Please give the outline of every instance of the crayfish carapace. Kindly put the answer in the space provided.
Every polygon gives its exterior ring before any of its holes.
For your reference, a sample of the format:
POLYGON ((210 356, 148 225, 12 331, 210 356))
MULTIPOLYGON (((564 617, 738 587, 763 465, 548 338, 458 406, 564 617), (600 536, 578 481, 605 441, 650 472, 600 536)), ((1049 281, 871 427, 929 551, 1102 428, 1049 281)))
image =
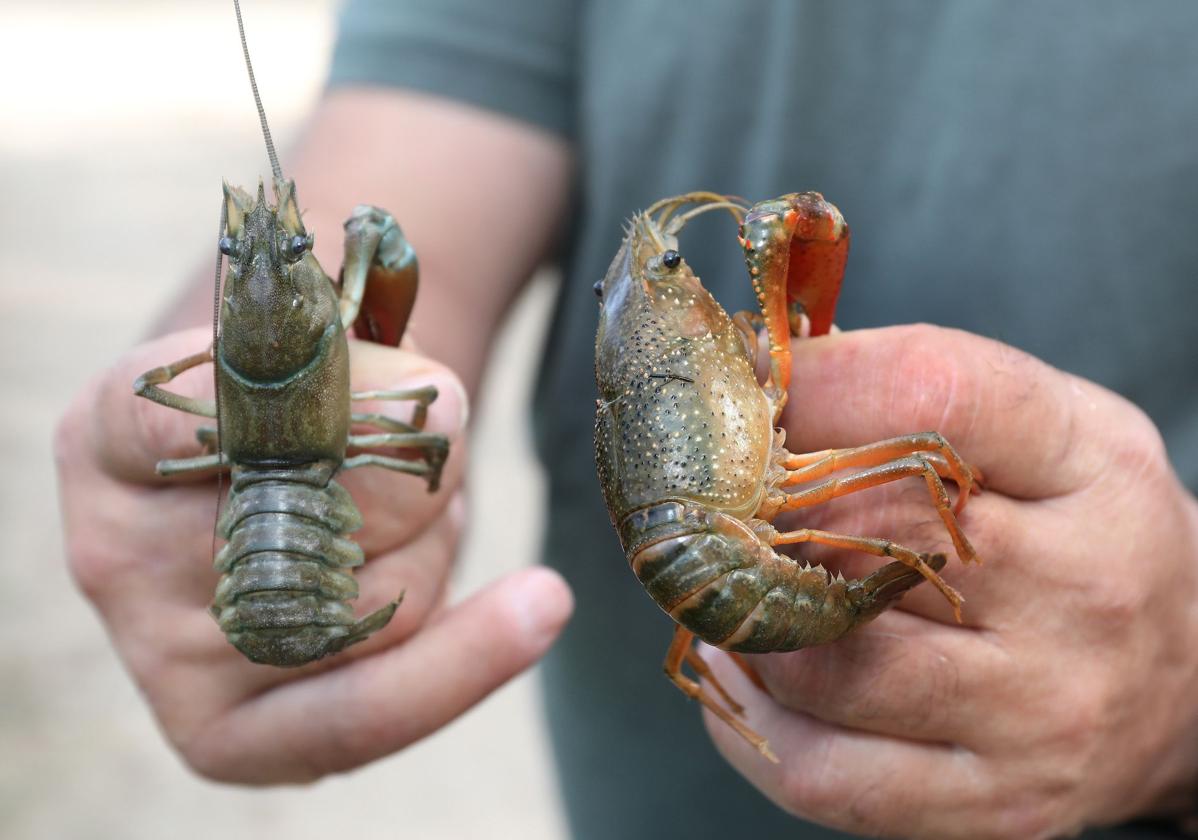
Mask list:
POLYGON ((771 759, 768 743, 735 715, 741 711, 693 649, 694 636, 730 652, 788 651, 836 640, 881 612, 924 578, 943 592, 959 621, 962 597, 937 574, 946 561, 943 554, 924 554, 886 540, 807 529, 779 531, 769 523, 775 516, 909 476, 922 477, 962 561, 978 559, 956 520, 978 478, 945 440, 935 432, 908 435, 858 447, 799 454, 787 452, 778 422, 788 394, 792 336, 828 331, 850 240, 840 212, 817 193, 792 194, 748 208, 717 193, 694 193, 661 201, 633 218, 619 252, 596 289, 601 301, 596 347, 597 409, 595 440, 598 471, 609 513, 634 572, 653 598, 678 624, 664 667, 670 679, 689 696, 697 699, 771 759), (762 312, 729 316, 700 283, 678 251, 676 236, 690 216, 713 209, 728 209, 740 224, 740 241, 762 312), (848 580, 776 552, 777 545, 818 543, 894 559, 862 580, 848 580), (769 373, 761 385, 755 372, 761 327, 768 337, 769 373), (725 707, 681 671, 684 660, 712 684, 729 706, 725 707), (941 479, 950 478, 960 491, 953 507, 941 479), (856 471, 843 477, 831 475, 845 468, 856 471))

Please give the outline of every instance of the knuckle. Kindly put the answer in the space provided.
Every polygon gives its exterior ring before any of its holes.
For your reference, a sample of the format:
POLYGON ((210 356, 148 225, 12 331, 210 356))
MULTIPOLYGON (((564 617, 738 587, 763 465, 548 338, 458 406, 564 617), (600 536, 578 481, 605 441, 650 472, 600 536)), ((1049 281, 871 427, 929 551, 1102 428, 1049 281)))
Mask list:
POLYGON ((857 832, 873 835, 881 831, 890 820, 882 815, 892 815, 903 808, 905 797, 901 791, 897 791, 879 784, 873 784, 858 789, 849 795, 847 812, 851 819, 851 824, 857 832))
POLYGON ((782 787, 782 806, 791 813, 826 825, 872 836, 885 831, 888 825, 910 808, 911 804, 901 788, 885 779, 876 778, 869 782, 852 782, 846 787, 844 773, 826 772, 833 767, 828 762, 823 762, 818 770, 812 772, 811 767, 802 772, 787 772, 782 787))
POLYGON ((1084 612, 1088 615, 1087 625, 1095 630, 1105 639, 1117 638, 1136 624, 1146 612, 1151 595, 1142 575, 1126 573, 1114 567, 1114 562, 1108 573, 1092 575, 1078 582, 1084 612))
MULTIPOLYGON (((214 782, 233 783, 244 780, 243 775, 248 762, 237 760, 229 745, 236 742, 232 729, 226 718, 218 718, 206 724, 187 726, 156 709, 159 722, 165 736, 180 758, 189 769, 200 777, 214 782)), ((156 685, 160 676, 150 676, 160 670, 152 665, 147 667, 145 685, 156 685)), ((152 705, 155 696, 151 693, 152 705)))
POLYGON ((1077 691, 1068 700, 1068 713, 1060 717, 1060 726, 1055 739, 1059 743, 1058 781, 1063 787, 1074 788, 1084 779, 1091 752, 1098 736, 1107 730, 1109 717, 1106 703, 1100 692, 1077 691))
POLYGON ((977 822, 987 827, 977 835, 988 840, 1032 840, 1064 836, 1070 833, 1062 806, 1070 792, 1071 786, 1061 782, 1044 769, 1044 762, 1039 762, 1029 776, 1022 773, 1004 775, 1000 780, 994 780, 972 807, 977 822))
POLYGON ((826 821, 829 814, 840 807, 840 801, 833 787, 820 782, 817 776, 805 773, 789 772, 785 776, 781 787, 783 807, 793 814, 810 818, 814 817, 826 821))
POLYGON ((825 734, 817 737, 804 754, 802 762, 785 764, 779 784, 780 805, 790 813, 804 817, 817 817, 827 822, 830 814, 839 812, 843 806, 842 794, 844 790, 835 782, 839 775, 831 764, 832 754, 832 736, 825 734))
POLYGON ((1116 634, 1133 626, 1144 613, 1148 594, 1142 587, 1120 580, 1110 582, 1092 588, 1088 609, 1092 615, 1103 629, 1105 635, 1116 634))
POLYGON ((1073 378, 1073 388, 1081 398, 1081 405, 1069 410, 1070 426, 1066 435, 1073 440, 1083 440, 1087 443, 1066 453, 1077 456, 1081 479, 1079 486, 1097 493, 1099 501, 1116 502, 1123 499, 1129 487, 1166 480, 1171 468, 1162 434, 1145 411, 1126 399, 1091 383, 1073 378))
POLYGON ((1126 410, 1118 422, 1119 433, 1111 450, 1112 461, 1126 473, 1139 476, 1155 476, 1169 469, 1164 440, 1159 430, 1144 411, 1135 405, 1127 403, 1126 410))
POLYGON ((940 444, 947 445, 947 440, 938 432, 946 430, 952 434, 970 422, 978 396, 977 388, 968 381, 968 369, 961 364, 960 334, 928 324, 915 324, 900 329, 896 336, 898 346, 887 349, 894 361, 890 365, 892 403, 885 407, 888 417, 894 418, 896 428, 935 431, 940 444))
POLYGON ((200 777, 209 781, 224 783, 235 783, 243 780, 236 771, 240 765, 236 762, 230 762, 227 751, 221 747, 214 748, 201 741, 192 741, 185 743, 176 742, 175 747, 180 757, 190 770, 200 777))

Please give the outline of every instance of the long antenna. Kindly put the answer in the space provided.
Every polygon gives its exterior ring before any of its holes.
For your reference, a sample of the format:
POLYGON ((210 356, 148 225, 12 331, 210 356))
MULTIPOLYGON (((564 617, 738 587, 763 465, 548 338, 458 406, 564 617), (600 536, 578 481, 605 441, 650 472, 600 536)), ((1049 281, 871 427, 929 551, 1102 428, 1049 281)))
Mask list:
POLYGON ((257 86, 248 49, 239 1, 234 0, 234 5, 239 31, 240 39, 253 95, 257 109, 274 179, 283 181, 283 175, 274 146, 257 86))

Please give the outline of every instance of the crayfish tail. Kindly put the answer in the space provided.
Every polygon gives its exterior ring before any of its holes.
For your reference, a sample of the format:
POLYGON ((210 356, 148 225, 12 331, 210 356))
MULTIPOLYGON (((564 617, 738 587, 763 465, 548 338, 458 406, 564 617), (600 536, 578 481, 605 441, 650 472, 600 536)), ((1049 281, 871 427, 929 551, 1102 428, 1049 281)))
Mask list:
MULTIPOLYGON (((651 596, 679 624, 709 644, 730 651, 749 653, 788 651, 831 642, 877 616, 910 589, 945 566, 944 554, 920 555, 923 568, 906 561, 894 561, 861 580, 847 580, 818 565, 810 566, 778 553, 751 528, 731 517, 679 502, 668 502, 635 511, 621 523, 621 537, 629 551, 633 570, 651 596)), ((961 596, 941 582, 956 610, 961 596)))
MULTIPOLYGON (((862 579, 850 582, 847 592, 848 599, 856 605, 860 623, 870 620, 888 608, 904 594, 926 578, 920 571, 901 561, 893 561, 862 579)), ((938 553, 929 555, 922 555, 923 560, 936 573, 946 564, 946 555, 938 553)))
POLYGON ((216 567, 222 574, 211 611, 231 643, 253 662, 281 667, 297 667, 333 654, 367 637, 388 624, 399 603, 399 598, 358 621, 349 602, 358 596, 358 585, 349 570, 363 562, 362 548, 344 535, 360 525, 361 518, 346 490, 316 471, 288 470, 255 471, 242 468, 236 472, 228 506, 220 522, 221 533, 230 541, 217 555, 216 567))

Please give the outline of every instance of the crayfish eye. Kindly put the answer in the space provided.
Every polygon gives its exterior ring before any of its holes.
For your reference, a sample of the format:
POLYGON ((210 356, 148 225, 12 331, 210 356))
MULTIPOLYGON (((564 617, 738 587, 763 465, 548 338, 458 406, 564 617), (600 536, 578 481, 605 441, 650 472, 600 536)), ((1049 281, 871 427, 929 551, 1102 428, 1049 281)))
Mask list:
POLYGON ((663 265, 667 268, 672 270, 678 267, 681 261, 681 256, 678 251, 671 249, 663 252, 661 259, 663 265))
POLYGON ((312 245, 312 237, 296 235, 285 241, 282 250, 284 255, 288 260, 293 262, 299 260, 303 255, 312 245))
POLYGON ((218 248, 222 254, 232 258, 237 258, 240 254, 240 249, 237 241, 228 236, 223 236, 218 241, 218 248))
POLYGON ((603 292, 602 287, 602 279, 595 282, 592 287, 594 292, 598 298, 602 299, 603 292))

